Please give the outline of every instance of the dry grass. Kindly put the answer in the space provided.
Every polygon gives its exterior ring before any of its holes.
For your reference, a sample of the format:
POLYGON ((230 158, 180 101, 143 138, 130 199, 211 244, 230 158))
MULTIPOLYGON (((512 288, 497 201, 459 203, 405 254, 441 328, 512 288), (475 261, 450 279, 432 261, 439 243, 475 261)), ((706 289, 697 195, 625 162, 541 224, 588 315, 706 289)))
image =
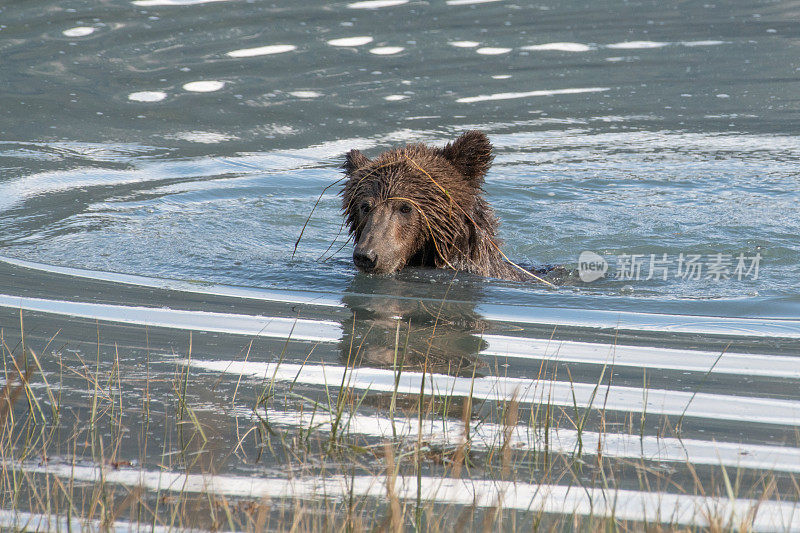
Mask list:
MULTIPOLYGON (((298 392, 269 376, 256 385, 243 378, 213 382, 192 370, 192 339, 167 373, 163 356, 157 372, 149 358, 132 368, 118 348, 110 359, 98 346, 93 361, 80 354, 45 346, 37 354, 26 341, 23 323, 12 346, 1 331, 5 383, 0 394, 0 495, 6 526, 11 515, 19 520, 11 527, 40 529, 35 517, 76 521, 91 530, 115 526, 173 530, 189 529, 267 531, 419 531, 599 529, 607 530, 680 529, 682 524, 631 522, 609 513, 548 514, 535 507, 525 510, 505 508, 502 494, 494 501, 466 505, 426 499, 425 480, 492 480, 522 484, 602 487, 609 494, 620 488, 652 493, 693 494, 732 500, 745 497, 763 501, 800 499, 800 487, 792 475, 676 464, 667 469, 652 461, 613 459, 580 446, 570 454, 550 451, 547 437, 561 426, 581 432, 622 425, 644 432, 644 421, 615 417, 601 409, 566 409, 550 404, 522 405, 516 396, 506 401, 487 402, 468 396, 454 406, 452 397, 427 393, 423 382, 418 394, 391 393, 387 408, 376 411, 401 421, 416 420, 418 429, 413 437, 394 431, 377 439, 349 429, 352 416, 377 409, 364 407, 369 391, 360 394, 349 384, 359 346, 352 346, 343 380, 323 390, 298 392), (254 479, 279 476, 286 480, 339 479, 348 488, 342 493, 276 497, 241 494, 224 490, 195 490, 185 482, 154 489, 145 483, 121 482, 116 473, 141 471, 204 476, 228 475, 254 479), (457 424, 463 430, 459 442, 440 444, 428 442, 421 428, 426 422, 457 424), (484 424, 499 424, 503 429, 495 443, 480 451, 471 445, 474 430, 484 424), (512 434, 522 424, 544 437, 539 447, 514 448, 512 434), (299 413, 312 415, 303 427, 270 422, 270 413, 299 413), (379 488, 367 493, 357 484, 366 476, 374 476, 379 488), (251 412, 224 413, 246 403, 251 412), (86 467, 99 467, 94 478, 85 477, 86 467), (453 410, 462 412, 460 419, 451 417, 453 410), (214 400, 218 394, 234 400, 214 400)), ((706 518, 709 531, 748 530, 754 516, 734 522, 710 509, 706 518)), ((405 349, 399 321, 395 336, 395 370, 399 381, 405 349)), ((595 390, 599 399, 605 385, 602 373, 595 390)), ((541 366, 540 379, 557 371, 541 366)), ((662 436, 669 436, 668 424, 660 424, 662 436)), ((249 342, 245 357, 252 356, 249 342)))

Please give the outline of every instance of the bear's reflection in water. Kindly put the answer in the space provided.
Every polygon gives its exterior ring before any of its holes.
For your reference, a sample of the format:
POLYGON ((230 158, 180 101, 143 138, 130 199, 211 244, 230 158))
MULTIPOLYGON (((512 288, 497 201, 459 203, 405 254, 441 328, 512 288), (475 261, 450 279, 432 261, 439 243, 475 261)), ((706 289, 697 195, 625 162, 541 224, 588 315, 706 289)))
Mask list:
POLYGON ((480 369, 485 365, 477 355, 486 346, 481 335, 486 324, 475 311, 475 302, 480 298, 479 287, 472 283, 461 283, 452 291, 453 273, 425 271, 424 277, 434 276, 424 292, 420 291, 421 284, 410 279, 414 277, 413 269, 410 273, 386 277, 356 275, 344 295, 343 302, 352 312, 351 317, 342 323, 343 335, 340 345, 342 363, 351 365, 391 368, 395 365, 411 371, 427 371, 461 376, 481 375, 480 369), (415 298, 414 292, 426 294, 415 298))

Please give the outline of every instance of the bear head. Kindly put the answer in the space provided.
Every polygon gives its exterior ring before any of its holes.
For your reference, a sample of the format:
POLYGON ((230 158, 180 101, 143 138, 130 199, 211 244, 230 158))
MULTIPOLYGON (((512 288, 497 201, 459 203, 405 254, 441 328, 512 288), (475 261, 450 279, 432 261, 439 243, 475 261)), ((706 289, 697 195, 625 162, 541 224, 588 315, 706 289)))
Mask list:
POLYGON ((384 274, 398 271, 406 266, 445 267, 470 270, 469 265, 479 260, 486 241, 494 238, 497 222, 483 196, 482 185, 493 158, 491 144, 485 134, 479 131, 469 131, 441 149, 417 143, 389 150, 371 160, 357 149, 347 153, 343 167, 347 179, 342 191, 344 215, 355 244, 353 259, 358 269, 367 273, 384 274))

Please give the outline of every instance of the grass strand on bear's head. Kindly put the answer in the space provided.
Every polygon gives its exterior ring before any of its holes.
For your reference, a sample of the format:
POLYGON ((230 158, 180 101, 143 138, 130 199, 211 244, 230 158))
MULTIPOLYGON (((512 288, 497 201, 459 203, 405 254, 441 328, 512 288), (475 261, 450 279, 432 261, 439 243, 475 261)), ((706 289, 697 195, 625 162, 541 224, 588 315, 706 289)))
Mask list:
POLYGON ((300 233, 295 243, 291 259, 293 259, 296 253, 296 251, 302 238, 308 223, 313 214, 326 191, 332 187, 336 185, 348 177, 343 175, 343 177, 335 181, 324 188, 317 199, 304 223, 300 233))
POLYGON ((455 201, 447 190, 443 187, 426 171, 413 159, 406 154, 404 154, 405 158, 416 168, 427 176, 442 192, 449 200, 449 206, 452 211, 452 205, 454 204, 460 208, 460 207, 455 201))
POLYGON ((342 233, 346 222, 342 222, 339 229, 337 234, 332 241, 328 247, 316 260, 323 262, 328 260, 332 258, 342 250, 351 240, 352 236, 349 236, 339 248, 327 257, 325 256, 332 248, 335 245, 342 233))
MULTIPOLYGON (((429 178, 448 198, 452 207, 453 203, 470 221, 477 229, 478 226, 474 220, 451 196, 447 190, 443 187, 425 170, 406 154, 404 154, 406 159, 415 167, 429 178)), ((557 288, 554 284, 538 276, 518 265, 509 259, 491 237, 488 237, 489 242, 492 246, 501 256, 507 263, 536 280, 553 288, 557 288)))
MULTIPOLYGON (((296 254, 297 249, 306 229, 307 225, 309 222, 326 191, 332 187, 349 178, 349 175, 345 175, 326 186, 321 192, 314 204, 311 211, 305 221, 301 230, 300 234, 296 240, 291 258, 293 259, 296 254)), ((373 169, 368 173, 361 177, 356 187, 360 185, 362 181, 377 171, 397 162, 393 161, 379 166, 373 169)), ((357 172, 363 169, 364 167, 355 170, 357 172)), ((351 207, 348 203, 347 211, 351 207)))
POLYGON ((402 200, 411 203, 420 213, 425 221, 431 236, 435 248, 437 253, 444 263, 450 268, 454 270, 457 270, 447 259, 441 251, 438 244, 437 239, 432 226, 426 214, 417 202, 407 197, 391 197, 386 200, 402 200))

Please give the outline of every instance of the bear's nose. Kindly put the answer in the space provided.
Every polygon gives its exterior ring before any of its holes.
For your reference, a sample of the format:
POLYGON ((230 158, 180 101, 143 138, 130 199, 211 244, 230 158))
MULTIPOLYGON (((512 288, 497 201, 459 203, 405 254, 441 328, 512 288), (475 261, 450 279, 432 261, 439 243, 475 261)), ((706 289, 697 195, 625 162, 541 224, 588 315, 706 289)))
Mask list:
POLYGON ((377 261, 377 253, 370 249, 366 251, 360 250, 354 251, 353 258, 354 264, 360 269, 364 271, 369 271, 375 268, 377 261))

